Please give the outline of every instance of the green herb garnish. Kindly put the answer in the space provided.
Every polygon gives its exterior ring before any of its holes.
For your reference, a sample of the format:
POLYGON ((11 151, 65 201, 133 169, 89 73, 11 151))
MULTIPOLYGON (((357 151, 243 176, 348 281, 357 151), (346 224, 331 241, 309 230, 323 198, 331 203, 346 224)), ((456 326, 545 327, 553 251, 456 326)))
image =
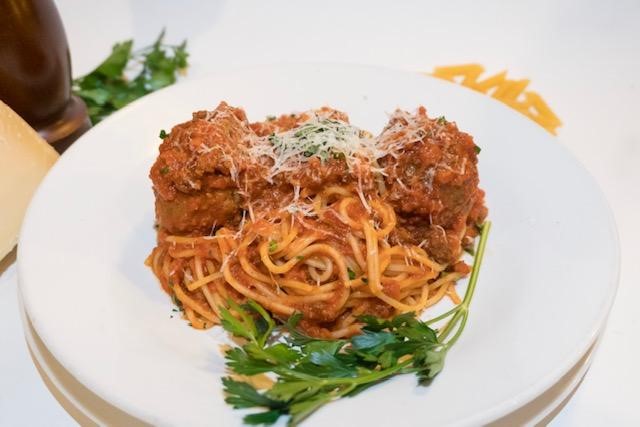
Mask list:
POLYGON ((448 122, 445 117, 446 116, 441 116, 437 118, 437 123, 441 125, 445 125, 449 123, 448 122))
POLYGON ((159 138, 161 139, 165 139, 167 136, 167 134, 165 130, 163 128, 161 131, 160 129, 159 138))
POLYGON ((275 240, 271 240, 269 243, 268 250, 272 253, 276 251, 278 246, 276 241, 275 240))
MULTIPOLYGON (((172 301, 177 308, 177 310, 181 312, 184 311, 183 305, 181 301, 174 295, 176 294, 173 294, 171 295, 172 301)), ((172 284, 170 281, 169 285, 172 286, 172 284)))
POLYGON ((85 101, 92 124, 96 124, 115 111, 135 100, 145 95, 172 84, 176 81, 178 73, 186 69, 188 65, 187 58, 186 41, 178 45, 163 44, 164 29, 152 45, 132 52, 133 41, 129 40, 115 44, 110 55, 95 69, 88 74, 73 81, 73 92, 85 101), (135 73, 132 79, 127 78, 126 73, 135 73))
POLYGON ((169 173, 169 167, 167 166, 163 166, 160 170, 160 174, 163 175, 167 175, 165 174, 169 173))
POLYGON ((350 280, 354 280, 356 277, 356 273, 352 270, 349 268, 347 268, 347 270, 348 276, 350 280))
POLYGON ((288 425, 295 426, 325 404, 345 396, 352 396, 395 375, 414 373, 420 385, 426 385, 442 370, 446 354, 459 338, 468 318, 469 306, 474 292, 490 226, 488 222, 483 225, 471 275, 463 301, 451 310, 426 322, 418 320, 413 313, 406 313, 389 320, 379 319, 372 316, 363 316, 358 319, 363 323, 362 334, 349 339, 333 340, 316 339, 303 334, 295 328, 302 316, 297 312, 281 327, 290 334, 283 340, 274 340, 275 321, 261 306, 251 300, 242 307, 230 300, 230 310, 221 309, 223 327, 232 334, 245 340, 246 344, 226 350, 227 367, 235 374, 248 376, 269 373, 275 376, 276 382, 267 391, 260 391, 250 384, 228 376, 222 379, 226 396, 225 401, 235 408, 263 408, 264 410, 243 417, 246 424, 273 424, 282 416, 289 416, 288 425), (433 329, 430 325, 449 319, 441 330, 433 329))
POLYGON ((474 145, 474 149, 476 153, 476 154, 480 154, 481 150, 481 147, 477 146, 479 145, 474 145))

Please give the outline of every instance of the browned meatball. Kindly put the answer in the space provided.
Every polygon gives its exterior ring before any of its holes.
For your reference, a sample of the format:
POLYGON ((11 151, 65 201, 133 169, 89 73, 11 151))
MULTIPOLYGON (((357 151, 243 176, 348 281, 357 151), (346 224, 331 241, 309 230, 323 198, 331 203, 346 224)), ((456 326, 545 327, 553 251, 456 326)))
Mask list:
POLYGON ((430 119, 421 106, 414 115, 401 111, 396 111, 379 138, 381 146, 391 152, 379 161, 385 170, 386 198, 398 215, 399 227, 396 238, 415 244, 423 243, 428 253, 440 262, 451 263, 458 259, 471 210, 475 206, 476 216, 473 220, 479 222, 486 216, 486 209, 483 210, 483 192, 478 189, 477 148, 471 136, 458 130, 457 125, 442 118, 430 119))
POLYGON ((192 120, 174 127, 159 148, 160 153, 150 173, 156 198, 156 213, 158 225, 168 233, 193 234, 209 233, 214 225, 221 226, 239 223, 241 214, 238 177, 247 163, 245 149, 248 139, 253 133, 249 126, 243 110, 231 107, 223 102, 214 111, 194 113, 192 120))
POLYGON ((243 210, 252 209, 254 213, 288 204, 291 199, 295 185, 317 191, 328 185, 342 184, 352 178, 344 174, 345 168, 344 160, 332 159, 322 164, 318 158, 310 159, 306 167, 294 172, 283 173, 269 179, 270 159, 253 156, 250 146, 267 140, 269 134, 290 130, 315 117, 349 122, 347 115, 327 107, 297 114, 284 115, 276 119, 249 124, 242 109, 231 107, 223 102, 213 111, 201 111, 193 114, 193 119, 174 127, 159 148, 160 153, 150 173, 156 198, 156 215, 159 226, 167 233, 200 235, 212 232, 214 227, 235 226, 241 221, 243 210))

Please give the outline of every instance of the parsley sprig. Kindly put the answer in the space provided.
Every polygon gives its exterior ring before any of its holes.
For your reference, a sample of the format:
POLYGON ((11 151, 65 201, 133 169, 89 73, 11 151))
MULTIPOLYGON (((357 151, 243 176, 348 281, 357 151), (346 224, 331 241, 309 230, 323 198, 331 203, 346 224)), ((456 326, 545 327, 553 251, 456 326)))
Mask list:
POLYGON ((245 424, 273 424, 282 416, 289 416, 288 426, 295 426, 323 405, 339 398, 352 396, 395 375, 414 373, 420 385, 426 385, 442 370, 446 354, 459 338, 468 318, 469 307, 475 288, 490 226, 488 221, 482 228, 472 271, 463 301, 451 310, 427 322, 419 321, 412 312, 403 314, 389 320, 380 319, 372 316, 363 316, 358 319, 363 323, 362 334, 348 339, 325 340, 308 337, 295 328, 302 315, 296 313, 280 328, 289 335, 276 332, 276 323, 266 310, 253 301, 241 306, 230 300, 230 310, 222 309, 222 326, 232 334, 245 340, 243 345, 226 351, 227 366, 234 375, 222 378, 227 403, 238 409, 259 408, 264 410, 244 416, 245 424), (237 379, 238 375, 250 376, 267 373, 276 379, 271 388, 261 391, 247 382, 237 379), (449 319, 441 330, 432 329, 431 325, 449 319))
POLYGON ((110 55, 95 69, 88 74, 73 80, 73 92, 85 101, 92 123, 96 124, 107 116, 138 98, 174 83, 178 74, 186 69, 188 65, 187 58, 186 41, 178 45, 170 45, 163 43, 164 29, 153 44, 133 52, 133 41, 129 40, 115 44, 110 55), (136 72, 135 76, 129 80, 127 73, 136 72))

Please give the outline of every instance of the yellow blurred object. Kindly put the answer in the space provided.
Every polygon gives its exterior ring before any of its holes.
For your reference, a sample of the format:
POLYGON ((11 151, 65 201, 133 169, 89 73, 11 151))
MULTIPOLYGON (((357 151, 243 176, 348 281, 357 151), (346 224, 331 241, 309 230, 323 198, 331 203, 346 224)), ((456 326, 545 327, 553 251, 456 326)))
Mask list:
POLYGON ((432 76, 458 83, 477 91, 489 95, 530 118, 550 132, 555 135, 562 123, 540 95, 533 91, 525 91, 530 82, 528 79, 518 80, 511 80, 507 78, 507 72, 503 71, 479 81, 486 68, 479 64, 465 64, 460 65, 435 67, 432 76))
POLYGON ((29 202, 35 190, 47 172, 59 157, 56 151, 32 128, 17 114, 0 100, 0 250, 0 260, 9 253, 16 243, 22 221, 29 202))

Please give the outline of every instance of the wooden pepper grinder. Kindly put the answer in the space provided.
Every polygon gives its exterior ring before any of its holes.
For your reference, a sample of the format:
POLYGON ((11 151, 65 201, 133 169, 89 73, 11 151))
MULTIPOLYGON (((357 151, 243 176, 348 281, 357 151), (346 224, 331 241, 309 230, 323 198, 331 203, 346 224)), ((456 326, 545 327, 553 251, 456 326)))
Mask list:
POLYGON ((72 77, 68 45, 61 19, 52 0, 3 0, 0 10, 0 99, 26 120, 32 127, 60 153, 91 126, 84 101, 71 94, 71 81, 72 77))

